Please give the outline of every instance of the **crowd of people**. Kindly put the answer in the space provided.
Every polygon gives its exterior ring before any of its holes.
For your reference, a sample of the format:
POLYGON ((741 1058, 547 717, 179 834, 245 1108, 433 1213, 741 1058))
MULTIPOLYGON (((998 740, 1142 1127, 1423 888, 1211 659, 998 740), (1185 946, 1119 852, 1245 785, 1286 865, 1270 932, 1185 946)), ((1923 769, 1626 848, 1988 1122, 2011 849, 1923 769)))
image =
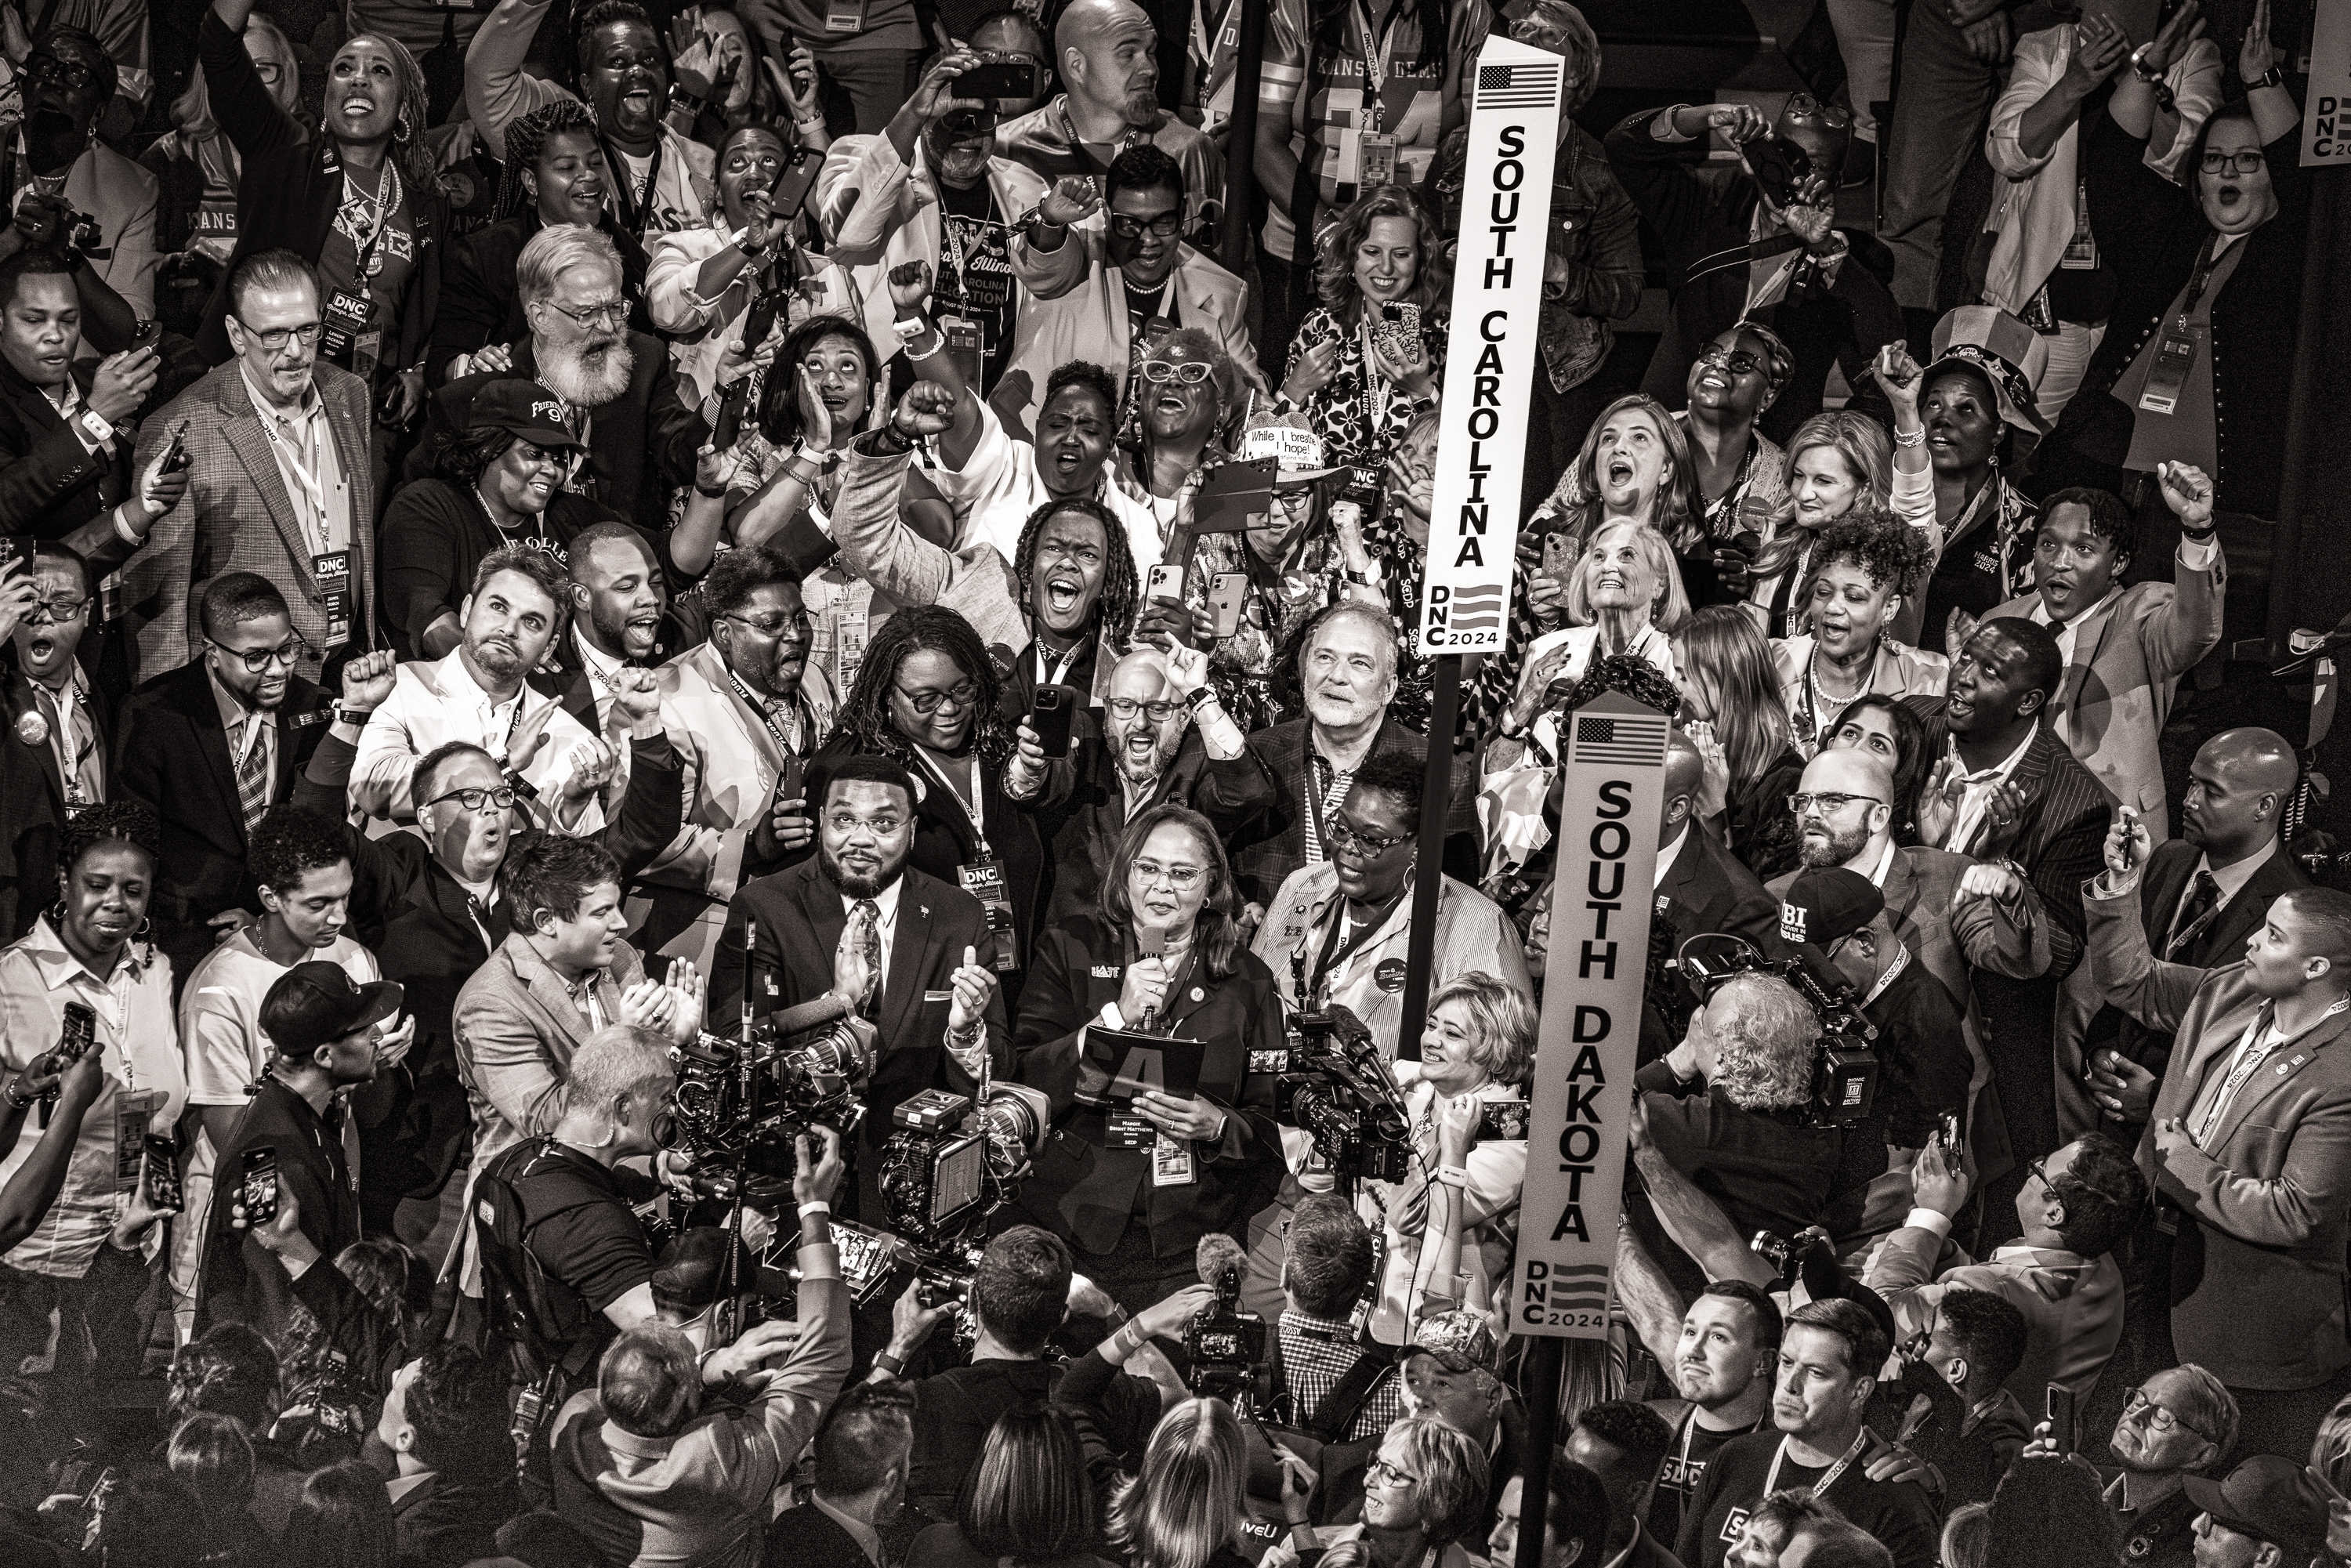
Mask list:
POLYGON ((2219 675, 2231 548, 2265 554, 2279 501, 2309 185, 2293 153, 2301 97, 2268 0, 2184 0, 2158 17, 2035 2, 1830 0, 1813 88, 1661 105, 1587 128, 1602 43, 1569 0, 1275 0, 1256 75, 1239 67, 1245 0, 641 2, 5 1, 0 25, 0 1556, 23 1564, 844 1568, 2304 1568, 2351 1560, 2351 894, 2312 884, 2289 839, 2310 798, 2296 747, 2266 728, 2212 727, 2177 789, 2159 747, 2180 682, 2219 675), (1511 1313, 1527 1108, 1546 977, 1566 715, 1611 691, 1669 715, 1640 1061, 1606 1337, 1569 1346, 1556 1408, 1511 1313), (1457 668, 1416 654, 1477 60, 1496 36, 1558 56, 1565 100, 1552 190, 1507 643, 1457 668), (1858 1119, 1815 1107, 1823 994, 1872 1026, 1875 1092, 1858 1119), (977 1127, 983 1180, 913 1155, 977 1127), (1698 936, 1741 938, 1753 967, 1678 963, 1698 936))

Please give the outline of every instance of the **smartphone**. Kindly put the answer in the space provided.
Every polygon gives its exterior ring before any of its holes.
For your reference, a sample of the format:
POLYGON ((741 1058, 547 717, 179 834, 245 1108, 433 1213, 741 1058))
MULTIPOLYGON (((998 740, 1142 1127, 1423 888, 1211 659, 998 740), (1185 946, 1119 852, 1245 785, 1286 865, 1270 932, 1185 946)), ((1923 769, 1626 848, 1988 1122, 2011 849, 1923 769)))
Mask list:
POLYGON ((274 1148, 265 1146, 247 1149, 243 1155, 239 1197, 245 1210, 247 1228, 257 1228, 275 1221, 278 1207, 277 1179, 278 1166, 274 1148))
POLYGON ((741 339, 748 350, 756 352, 770 333, 789 297, 789 290, 779 288, 764 291, 755 300, 747 314, 741 339))
POLYGON ((1240 628, 1247 597, 1248 575, 1242 572, 1219 572, 1213 577, 1209 602, 1215 617, 1215 635, 1219 638, 1235 635, 1240 628))
POLYGON ((771 213, 779 217, 789 218, 799 214, 823 165, 825 155, 804 146, 792 149, 786 166, 771 189, 771 213))
POLYGON ((152 348, 159 342, 162 332, 161 321, 152 319, 140 322, 133 334, 128 346, 128 350, 133 352, 152 348))
POLYGON ((1774 207, 1784 207, 1793 204, 1798 188, 1813 171, 1810 156, 1800 144, 1784 136, 1770 135, 1749 141, 1740 148, 1740 154, 1765 199, 1774 207))
POLYGON ((1502 1142, 1523 1141, 1527 1136, 1531 1107, 1530 1103, 1522 1100, 1488 1100, 1480 1102, 1478 1124, 1474 1134, 1474 1140, 1480 1143, 1489 1141, 1502 1142))
POLYGON ((71 1065, 81 1058, 95 1042, 95 1013, 88 1005, 80 1002, 67 1002, 62 1009, 63 1020, 59 1041, 55 1055, 59 1067, 71 1065))
POLYGON ((2060 1455, 2069 1455, 2074 1451, 2075 1437, 2075 1396, 2072 1392, 2053 1383, 2046 1387, 2046 1412, 2053 1439, 2060 1455))
POLYGON ((1939 1117, 1937 1136, 1945 1151, 1955 1155, 1960 1151, 1962 1135, 1960 1113, 1953 1110, 1943 1113, 1939 1117))
POLYGON ((776 798, 779 800, 803 800, 805 796, 807 765, 805 759, 797 756, 789 756, 779 774, 776 798))
POLYGON ((1175 563, 1160 563, 1152 567, 1148 574, 1144 597, 1146 601, 1164 598, 1181 600, 1184 568, 1175 563))
POLYGON ((979 100, 1035 99, 1043 96, 1037 65, 1029 61, 992 58, 983 54, 983 63, 964 72, 954 80, 949 89, 953 99, 979 100))
POLYGON ((1069 757, 1073 719, 1083 697, 1077 689, 1067 685, 1049 684, 1037 687, 1029 717, 1029 725, 1037 733, 1045 756, 1051 759, 1069 757))
POLYGON ((732 451, 739 438, 742 422, 748 400, 748 389, 754 378, 747 374, 731 384, 722 398, 713 437, 713 451, 723 454, 732 451))
POLYGON ((149 1206, 159 1211, 179 1209, 183 1205, 182 1185, 179 1178, 175 1146, 171 1139, 150 1135, 144 1139, 144 1187, 149 1206))
POLYGON ((20 564, 28 574, 31 570, 37 541, 34 536, 27 534, 0 534, 0 572, 5 572, 11 564, 20 564))
POLYGON ((184 419, 172 430, 170 444, 161 465, 161 472, 168 474, 180 472, 189 467, 193 460, 185 441, 189 422, 184 419))

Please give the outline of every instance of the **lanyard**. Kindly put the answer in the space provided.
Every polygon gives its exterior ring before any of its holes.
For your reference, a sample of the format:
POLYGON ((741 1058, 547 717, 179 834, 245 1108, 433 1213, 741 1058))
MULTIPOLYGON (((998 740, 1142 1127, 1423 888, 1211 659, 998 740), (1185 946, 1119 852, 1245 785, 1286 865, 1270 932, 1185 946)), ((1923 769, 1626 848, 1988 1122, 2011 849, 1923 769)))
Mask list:
POLYGON ((2181 297, 2178 325, 2180 331, 2188 330, 2190 317, 2206 288, 2219 258, 2217 252, 2218 234, 2208 235, 2199 251, 2189 284, 2181 297))
POLYGON ((71 808, 87 804, 81 790, 80 763, 95 747, 88 731, 88 721, 85 716, 81 745, 74 745, 74 720, 76 709, 86 702, 78 684, 69 677, 63 693, 54 693, 35 682, 36 694, 47 702, 57 716, 57 723, 52 743, 68 803, 71 808))
POLYGON ((300 417, 311 455, 307 466, 296 444, 277 428, 282 419, 272 411, 256 409, 265 435, 282 455, 308 502, 317 528, 319 555, 330 553, 332 546, 322 480, 323 456, 319 445, 318 427, 323 413, 323 406, 314 406, 300 417))
MULTIPOLYGON (((730 668, 727 673, 729 681, 738 697, 757 716, 771 738, 787 758, 797 755, 799 747, 778 724, 773 708, 763 706, 730 668)), ((794 731, 800 730, 799 716, 795 709, 792 715, 794 731)))
MULTIPOLYGON (((513 747, 513 743, 522 717, 524 705, 529 689, 526 685, 518 688, 513 701, 513 708, 504 738, 494 749, 493 754, 502 772, 507 769, 513 747)), ((490 707, 494 718, 496 705, 494 701, 490 707)))
MULTIPOLYGON (((1071 152, 1081 159, 1084 155, 1082 150, 1088 143, 1083 142, 1077 133, 1064 97, 1060 108, 1060 118, 1071 152)), ((1131 127, 1126 134, 1114 143, 1111 143, 1114 150, 1113 156, 1142 143, 1143 132, 1131 127)))
POLYGON ((1384 131, 1384 89, 1390 72, 1393 52, 1392 34, 1396 14, 1391 9, 1387 14, 1387 26, 1377 30, 1378 50, 1374 52, 1374 27, 1362 0, 1355 0, 1353 10, 1361 34, 1365 79, 1363 99, 1368 131, 1376 135, 1384 131))
POLYGON ((980 764, 976 755, 971 760, 972 779, 970 798, 967 800, 956 790, 943 768, 924 747, 917 746, 914 748, 917 758, 939 781, 942 787, 962 810, 972 826, 981 859, 993 859, 986 835, 984 820, 985 810, 980 764))
POLYGON ((1861 1006, 1865 1009, 1880 997, 1905 970, 1910 962, 1911 955, 1906 944, 1898 946, 1896 957, 1862 999, 1861 1006))
POLYGON ((657 135, 649 161, 642 204, 633 193, 631 167, 616 148, 607 144, 605 148, 608 168, 613 172, 612 195, 622 225, 630 233, 643 237, 645 217, 653 207, 666 140, 666 133, 657 135))
POLYGON ((1311 762, 1304 782, 1304 791, 1315 834, 1313 860, 1325 860, 1331 858, 1326 822, 1326 811, 1335 811, 1337 801, 1326 800, 1326 793, 1338 793, 1343 800, 1343 791, 1340 789, 1340 774, 1334 764, 1314 748, 1309 738, 1311 762), (1327 768, 1331 775, 1331 784, 1318 788, 1318 773, 1327 768))
POLYGON ((352 288, 364 292, 370 277, 381 271, 381 264, 374 255, 401 203, 403 193, 396 163, 387 156, 375 197, 360 196, 352 186, 348 170, 343 171, 348 197, 340 211, 349 235, 356 248, 352 288), (360 232, 359 209, 371 204, 377 211, 363 239, 360 232))
MULTIPOLYGON (((1696 1426, 1695 1421, 1698 1406, 1694 1404, 1683 1419, 1677 1458, 1684 1478, 1677 1490, 1684 1491, 1690 1490, 1687 1476, 1696 1426)), ((1752 1434, 1761 1429, 1762 1417, 1759 1416, 1744 1432, 1725 1432, 1726 1438, 1752 1434)))
MULTIPOLYGON (((1354 924, 1344 894, 1335 895, 1333 915, 1325 927, 1324 939, 1310 976, 1309 997, 1323 995, 1330 974, 1367 944, 1384 927, 1403 899, 1410 895, 1411 884, 1408 880, 1379 920, 1354 924)), ((1301 997, 1298 1004, 1302 1008, 1311 1005, 1307 997, 1301 997)))
MULTIPOLYGON (((1846 1451, 1822 1476, 1809 1490, 1808 1495, 1817 1500, 1829 1490, 1861 1452, 1870 1435, 1865 1426, 1846 1451)), ((1768 1496, 1778 1490, 1777 1479, 1785 1456, 1789 1439, 1784 1437, 1776 1450, 1763 1485, 1762 1495, 1768 1496)))
POLYGON ((1048 664, 1046 646, 1040 638, 1035 643, 1039 685, 1061 685, 1084 647, 1083 638, 1079 639, 1054 662, 1048 664))

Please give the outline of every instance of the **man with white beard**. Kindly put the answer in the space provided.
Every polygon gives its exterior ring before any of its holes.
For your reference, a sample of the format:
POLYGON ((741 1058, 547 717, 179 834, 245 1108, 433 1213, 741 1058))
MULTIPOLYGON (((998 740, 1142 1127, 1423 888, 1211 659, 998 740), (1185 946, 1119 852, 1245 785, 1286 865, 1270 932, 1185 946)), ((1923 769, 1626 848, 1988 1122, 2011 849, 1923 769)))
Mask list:
POLYGON ((517 284, 531 335, 517 344, 491 346, 475 356, 469 375, 450 382, 434 399, 431 427, 408 463, 411 480, 433 474, 444 442, 466 427, 473 393, 493 378, 513 374, 532 377, 566 403, 565 422, 587 450, 576 462, 567 487, 613 508, 655 535, 667 528, 670 491, 695 479, 695 452, 708 438, 715 407, 698 411, 690 404, 661 341, 630 330, 622 259, 611 238, 599 230, 574 225, 549 225, 532 236, 517 257, 517 284))
POLYGON ((1036 800, 1035 814, 1055 870, 1047 923, 1095 909, 1104 874, 1128 823, 1154 806, 1172 801, 1197 810, 1227 835, 1260 811, 1272 800, 1273 783, 1218 704, 1203 653, 1178 645, 1172 654, 1138 648, 1113 667, 1102 713, 1102 735, 1076 743, 1068 758, 1048 761, 1029 719, 1021 719, 1005 789, 1016 800, 1036 800))

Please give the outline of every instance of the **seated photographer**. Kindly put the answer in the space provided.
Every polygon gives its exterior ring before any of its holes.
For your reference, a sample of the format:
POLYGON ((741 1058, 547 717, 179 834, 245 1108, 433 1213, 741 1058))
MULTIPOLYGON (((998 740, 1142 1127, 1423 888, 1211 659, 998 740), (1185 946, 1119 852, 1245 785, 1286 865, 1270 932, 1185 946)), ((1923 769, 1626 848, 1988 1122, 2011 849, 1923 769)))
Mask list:
POLYGON ((1297 1568, 1309 1553, 1324 1552, 1347 1542, 1361 1541, 1370 1547, 1367 1568, 1472 1568, 1486 1543, 1480 1522, 1490 1525, 1492 1471, 1488 1454, 1466 1432, 1435 1414, 1405 1416, 1387 1429, 1363 1471, 1360 1517, 1352 1522, 1318 1528, 1293 1516, 1291 1530, 1261 1558, 1260 1568, 1297 1568))
POLYGON ((2124 1243, 2147 1200, 2147 1185, 2127 1149, 2095 1132, 2032 1164, 2013 1204, 2022 1236, 1979 1264, 1949 1240, 1953 1218, 1964 1208, 1973 1185, 1970 1160, 1953 1161, 1938 1138, 1920 1150, 1911 1176, 1917 1206, 1875 1256, 1863 1282, 1882 1294, 1895 1312, 1903 1338, 1932 1327, 1936 1302, 1953 1287, 1986 1291, 2008 1300, 2023 1313, 2029 1330, 2025 1355, 2006 1385, 2030 1409, 2042 1407, 2049 1386, 2064 1386, 2085 1401, 2122 1340, 2125 1281, 2111 1250, 2124 1243))
MULTIPOLYGON (((999 1416, 1030 1402, 1054 1396, 1064 1369, 1045 1359, 1048 1343, 1069 1313, 1073 1271, 1071 1249, 1060 1238, 1034 1225, 1017 1225, 987 1242, 970 1283, 967 1301, 977 1333, 969 1363, 910 1383, 915 1399, 914 1444, 905 1485, 908 1504, 935 1521, 956 1519, 956 1500, 999 1416)), ((1115 1449, 1129 1432, 1146 1431, 1160 1413, 1161 1393, 1150 1381, 1102 1372, 1087 1391, 1087 1404, 1105 1415, 1104 1439, 1115 1449)), ((896 1379, 920 1351, 947 1308, 922 1306, 919 1281, 896 1301, 889 1347, 874 1363, 874 1380, 896 1379)), ((1171 1298, 1121 1330, 1093 1358, 1106 1361, 1113 1343, 1125 1350, 1179 1326, 1202 1301, 1197 1291, 1171 1298)))
MULTIPOLYGON (((1661 1156, 1722 1209, 1734 1230, 1743 1238, 1761 1229, 1789 1237, 1822 1220, 1837 1167, 1843 1135, 1835 1127, 1815 1125, 1810 1111, 1821 1022, 1794 987, 1767 971, 1735 973, 1716 986, 1691 1019, 1685 1038, 1666 1058, 1639 1070, 1635 1122, 1661 1156)), ((1704 1283, 1676 1250, 1655 1246, 1647 1205, 1628 1206, 1629 1218, 1671 1278, 1687 1292, 1704 1283)))
POLYGON ((990 962, 995 950, 986 907, 973 895, 908 864, 917 831, 921 791, 904 766, 883 757, 854 756, 814 763, 806 781, 817 824, 816 855, 741 886, 730 901, 712 977, 714 1016, 737 1019, 747 998, 755 1022, 831 993, 852 999, 860 1016, 873 1020, 889 1049, 863 1089, 863 1132, 851 1157, 857 1176, 850 1213, 872 1225, 885 1222, 879 1184, 881 1149, 893 1131, 892 1113, 901 1102, 930 1089, 972 1095, 986 1069, 1006 1070, 1004 1005, 990 962), (755 980, 744 971, 746 942, 751 942, 755 980))
POLYGON ((1360 1200, 1366 1222, 1384 1221, 1383 1278, 1369 1328, 1381 1343, 1403 1343, 1426 1312, 1456 1306, 1484 1312, 1494 1300, 1496 1276, 1507 1278, 1527 1153, 1522 1088, 1533 1063, 1538 1016, 1527 987, 1475 970, 1447 981, 1431 996, 1416 1080, 1405 1091, 1402 1111, 1413 1132, 1414 1162, 1404 1183, 1366 1183, 1360 1200), (1497 1102, 1510 1105, 1498 1116, 1487 1113, 1497 1102))
POLYGON ((1280 1146, 1271 1112, 1272 1079, 1249 1071, 1252 1052, 1283 1050, 1281 1013, 1270 972, 1242 946, 1236 890, 1221 839, 1203 816, 1169 803, 1148 810, 1129 826, 1107 869, 1099 912, 1065 919, 1040 936, 1014 1037, 1021 1080, 1050 1095, 1056 1124, 1017 1201, 1019 1207, 1091 1257, 1092 1278, 1132 1312, 1159 1300, 1193 1278, 1196 1242, 1209 1231, 1235 1233, 1278 1169, 1280 1146), (1095 1028, 1172 1037, 1156 1053, 1093 1040, 1095 1028), (1175 1075, 1195 1084, 1189 1096, 1155 1089, 1175 1075))
POLYGON ((844 1383, 851 1363, 851 1310, 830 1225, 830 1200, 844 1173, 839 1138, 828 1128, 799 1140, 792 1195, 800 1213, 796 1320, 757 1322, 730 1343, 702 1349, 678 1326, 643 1319, 623 1329, 601 1356, 596 1388, 573 1395, 556 1421, 552 1468, 554 1506, 609 1561, 689 1563, 712 1568, 759 1568, 777 1493, 789 1483, 794 1465, 844 1383), (705 1388, 723 1388, 726 1397, 705 1407, 705 1388))

